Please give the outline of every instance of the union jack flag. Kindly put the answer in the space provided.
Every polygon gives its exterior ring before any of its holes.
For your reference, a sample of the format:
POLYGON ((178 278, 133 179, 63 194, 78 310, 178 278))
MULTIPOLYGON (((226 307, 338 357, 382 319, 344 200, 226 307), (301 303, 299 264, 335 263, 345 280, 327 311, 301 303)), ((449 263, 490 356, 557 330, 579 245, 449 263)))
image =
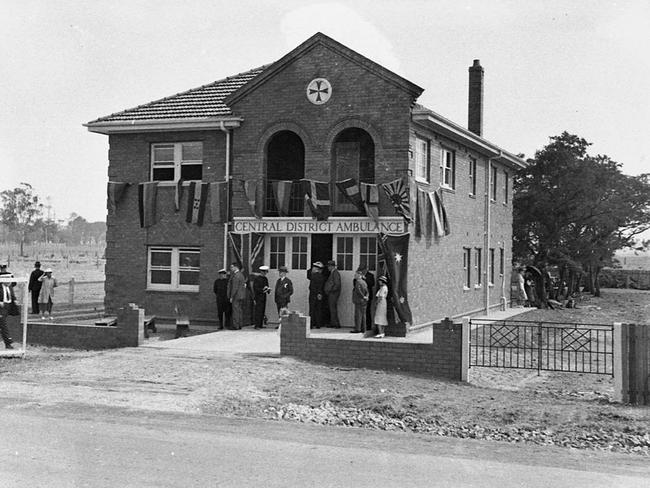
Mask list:
POLYGON ((391 202, 397 214, 402 216, 408 224, 411 222, 410 198, 409 193, 409 188, 407 180, 404 177, 382 185, 384 190, 391 202))

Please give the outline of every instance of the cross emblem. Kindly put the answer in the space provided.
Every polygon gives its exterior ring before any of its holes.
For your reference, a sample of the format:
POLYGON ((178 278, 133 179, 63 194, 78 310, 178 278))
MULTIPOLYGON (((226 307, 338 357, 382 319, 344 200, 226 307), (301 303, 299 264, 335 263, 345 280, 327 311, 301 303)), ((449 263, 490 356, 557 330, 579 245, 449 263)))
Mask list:
POLYGON ((309 83, 307 87, 307 97, 312 104, 319 105, 326 103, 330 99, 332 92, 332 88, 330 83, 326 79, 322 78, 316 78, 309 83))

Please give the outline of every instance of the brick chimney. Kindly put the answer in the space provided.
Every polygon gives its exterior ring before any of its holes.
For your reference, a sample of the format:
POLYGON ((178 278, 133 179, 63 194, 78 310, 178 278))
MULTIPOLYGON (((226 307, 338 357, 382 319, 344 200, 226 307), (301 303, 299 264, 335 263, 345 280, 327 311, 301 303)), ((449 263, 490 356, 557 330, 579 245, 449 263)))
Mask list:
POLYGON ((469 69, 469 84, 468 107, 468 130, 482 137, 483 125, 483 87, 484 71, 478 59, 475 59, 472 66, 469 69))

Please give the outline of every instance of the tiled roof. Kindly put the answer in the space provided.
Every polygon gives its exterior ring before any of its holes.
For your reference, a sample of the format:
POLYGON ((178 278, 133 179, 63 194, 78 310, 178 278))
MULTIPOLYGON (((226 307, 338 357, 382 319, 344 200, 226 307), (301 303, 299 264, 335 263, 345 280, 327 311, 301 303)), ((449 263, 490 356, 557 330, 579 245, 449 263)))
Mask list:
POLYGON ((224 103, 224 99, 233 92, 241 87, 257 76, 270 65, 266 65, 212 83, 129 109, 96 119, 87 124, 107 122, 166 119, 220 117, 232 115, 231 109, 224 103))

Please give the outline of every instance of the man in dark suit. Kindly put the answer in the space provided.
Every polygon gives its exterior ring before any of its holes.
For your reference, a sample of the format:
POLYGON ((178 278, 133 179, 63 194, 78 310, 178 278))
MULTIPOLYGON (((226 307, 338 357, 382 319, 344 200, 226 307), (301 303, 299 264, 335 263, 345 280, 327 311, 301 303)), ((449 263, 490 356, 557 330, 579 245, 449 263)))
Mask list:
MULTIPOLYGON (((7 319, 10 305, 13 300, 13 294, 10 282, 0 283, 0 334, 5 345, 6 349, 13 349, 12 342, 7 325, 7 319)), ((1 271, 0 274, 9 275, 7 276, 13 278, 13 275, 6 271, 6 265, 0 267, 1 271)))
POLYGON ((231 277, 228 283, 228 297, 232 307, 232 324, 234 329, 240 329, 243 327, 244 317, 244 308, 247 297, 247 292, 246 279, 241 270, 241 266, 238 262, 231 264, 231 277))
POLYGON ((307 276, 310 281, 309 290, 309 312, 311 320, 311 328, 319 328, 323 325, 325 297, 324 286, 326 278, 323 273, 323 264, 319 261, 313 263, 312 268, 307 272, 307 276))
POLYGON ((373 324, 372 313, 372 299, 374 296, 375 278, 372 272, 370 272, 367 265, 362 265, 363 272, 363 276, 367 286, 370 299, 366 306, 366 324, 373 324))
POLYGON ((254 301, 254 310, 253 321, 255 329, 259 329, 264 328, 264 319, 266 304, 266 296, 270 293, 270 289, 267 275, 269 270, 269 266, 259 266, 259 274, 254 278, 252 286, 254 301))
POLYGON ((222 269, 218 271, 218 278, 214 281, 213 290, 216 296, 217 312, 219 323, 219 329, 231 328, 231 305, 228 296, 228 279, 226 269, 222 269))
POLYGON ((282 309, 287 308, 294 290, 291 280, 287 277, 288 269, 285 265, 279 266, 279 277, 276 283, 275 290, 275 301, 279 316, 282 309))
POLYGON ((42 282, 38 280, 44 273, 41 269, 41 263, 37 260, 34 265, 35 269, 31 272, 28 287, 29 292, 31 293, 32 309, 32 314, 39 314, 39 306, 38 299, 40 291, 42 286, 42 282))
POLYGON ((329 309, 329 314, 330 326, 333 328, 341 328, 338 313, 338 302, 341 291, 341 280, 340 273, 337 268, 337 263, 333 260, 329 260, 327 264, 329 272, 329 275, 324 286, 324 290, 327 298, 327 302, 329 309))

